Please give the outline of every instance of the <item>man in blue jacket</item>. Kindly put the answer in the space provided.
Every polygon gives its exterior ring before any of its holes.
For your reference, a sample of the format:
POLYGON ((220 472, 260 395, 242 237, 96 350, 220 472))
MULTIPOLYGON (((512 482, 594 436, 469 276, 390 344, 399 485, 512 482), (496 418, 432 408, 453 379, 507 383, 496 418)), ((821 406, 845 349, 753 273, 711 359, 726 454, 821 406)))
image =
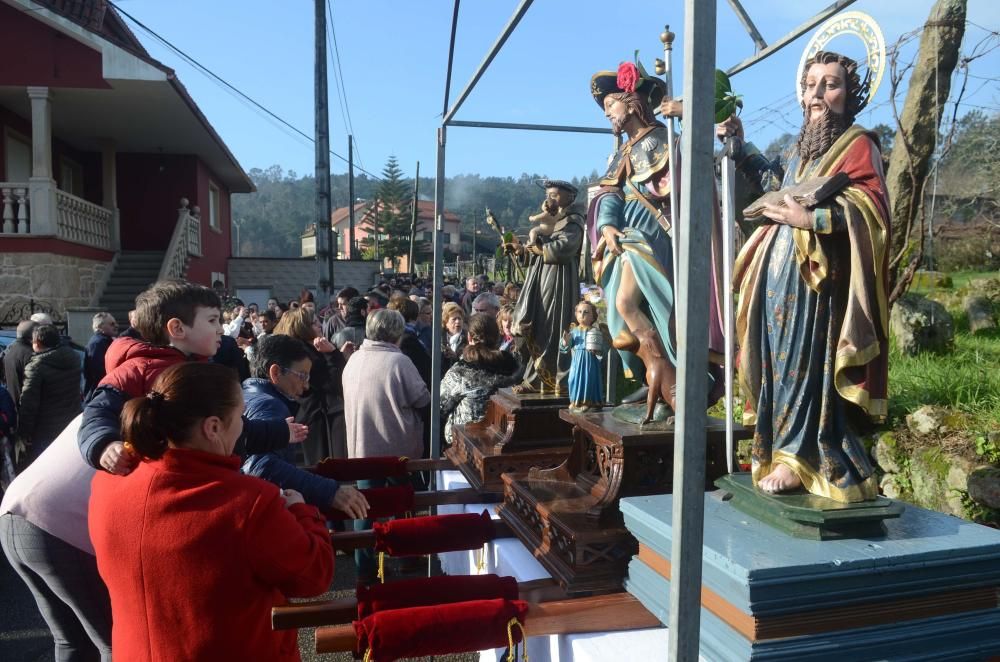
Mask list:
MULTIPOLYGON (((251 421, 283 421, 294 415, 299 405, 295 400, 308 388, 311 360, 305 344, 293 337, 285 335, 270 335, 258 344, 251 367, 252 377, 243 382, 245 417, 251 421)), ((333 507, 346 513, 354 519, 364 519, 368 510, 368 504, 363 494, 353 487, 341 486, 335 481, 300 469, 293 464, 287 448, 282 450, 247 455, 243 467, 243 472, 272 482, 284 489, 293 489, 301 492, 306 502, 323 510, 333 507)), ((234 452, 242 453, 238 445, 234 452)))

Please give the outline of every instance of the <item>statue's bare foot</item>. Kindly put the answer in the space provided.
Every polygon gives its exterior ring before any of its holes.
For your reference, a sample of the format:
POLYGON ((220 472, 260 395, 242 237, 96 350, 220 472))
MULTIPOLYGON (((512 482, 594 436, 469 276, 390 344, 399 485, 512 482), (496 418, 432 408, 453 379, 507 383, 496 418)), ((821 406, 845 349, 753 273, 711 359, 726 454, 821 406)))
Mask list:
POLYGON ((783 464, 779 463, 774 465, 773 471, 763 478, 758 483, 758 487, 763 491, 774 494, 792 491, 802 487, 801 479, 790 468, 783 464))
POLYGON ((516 394, 526 394, 538 392, 535 388, 529 384, 522 383, 512 387, 512 391, 516 394))

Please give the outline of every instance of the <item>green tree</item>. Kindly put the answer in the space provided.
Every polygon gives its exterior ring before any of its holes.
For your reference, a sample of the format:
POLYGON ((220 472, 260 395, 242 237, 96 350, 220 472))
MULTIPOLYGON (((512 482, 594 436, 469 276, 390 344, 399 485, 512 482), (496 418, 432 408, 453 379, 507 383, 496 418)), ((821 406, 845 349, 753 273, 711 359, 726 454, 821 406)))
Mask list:
MULTIPOLYGON (((370 235, 361 242, 363 251, 375 252, 377 238, 377 252, 380 258, 390 260, 394 267, 398 265, 399 258, 408 255, 412 213, 411 189, 404 179, 395 156, 390 156, 382 172, 382 179, 375 188, 374 194, 375 198, 365 212, 361 225, 370 235)), ((427 251, 426 242, 416 239, 414 248, 417 255, 415 259, 427 251)))

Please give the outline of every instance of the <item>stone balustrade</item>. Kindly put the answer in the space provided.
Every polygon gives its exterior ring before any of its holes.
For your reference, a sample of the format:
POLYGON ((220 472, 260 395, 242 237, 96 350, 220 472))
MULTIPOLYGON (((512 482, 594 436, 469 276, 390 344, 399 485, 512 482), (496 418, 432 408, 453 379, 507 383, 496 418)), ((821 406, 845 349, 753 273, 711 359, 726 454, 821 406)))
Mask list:
POLYGON ((60 190, 56 190, 57 228, 57 236, 75 243, 87 245, 112 251, 112 233, 113 211, 82 199, 60 190))
POLYGON ((2 202, 2 233, 28 234, 30 225, 29 204, 29 187, 27 183, 0 182, 0 202, 2 202))
POLYGON ((113 236, 115 215, 113 211, 47 185, 42 190, 33 192, 45 194, 41 200, 54 199, 55 221, 37 216, 38 207, 34 208, 36 218, 32 219, 31 203, 34 185, 17 182, 0 182, 0 204, 2 208, 2 224, 0 230, 3 234, 53 236, 74 243, 114 251, 113 236))

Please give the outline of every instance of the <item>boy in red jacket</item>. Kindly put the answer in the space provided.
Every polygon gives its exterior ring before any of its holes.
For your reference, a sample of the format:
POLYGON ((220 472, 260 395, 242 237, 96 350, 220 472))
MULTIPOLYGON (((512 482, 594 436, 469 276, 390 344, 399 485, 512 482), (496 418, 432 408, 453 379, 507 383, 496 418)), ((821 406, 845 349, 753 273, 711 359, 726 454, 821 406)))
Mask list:
MULTIPOLYGON (((139 457, 124 450, 119 418, 126 401, 132 398, 145 396, 160 373, 169 366, 188 361, 204 361, 215 354, 221 341, 221 302, 217 294, 208 287, 177 280, 157 282, 137 297, 135 327, 144 339, 120 338, 111 343, 106 355, 107 374, 84 409, 78 440, 84 459, 95 468, 121 475, 129 474, 139 461, 139 457)), ((287 421, 244 421, 243 438, 248 452, 264 452, 282 448, 305 437, 307 427, 287 421)))

